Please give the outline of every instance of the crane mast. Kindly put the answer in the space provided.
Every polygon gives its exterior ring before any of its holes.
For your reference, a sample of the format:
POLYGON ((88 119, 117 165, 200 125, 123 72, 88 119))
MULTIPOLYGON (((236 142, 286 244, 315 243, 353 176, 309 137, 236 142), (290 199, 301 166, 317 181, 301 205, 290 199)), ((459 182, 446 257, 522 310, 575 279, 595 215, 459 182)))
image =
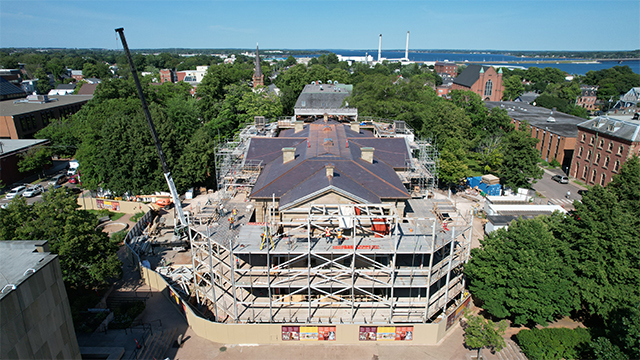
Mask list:
POLYGON ((152 120, 144 94, 128 47, 126 41, 124 34, 124 28, 115 29, 120 38, 131 69, 132 74, 137 90, 140 99, 142 103, 143 110, 148 123, 155 146, 162 165, 163 172, 170 189, 170 191, 175 208, 180 221, 181 228, 187 227, 188 223, 185 217, 179 197, 163 152, 159 138, 152 120))

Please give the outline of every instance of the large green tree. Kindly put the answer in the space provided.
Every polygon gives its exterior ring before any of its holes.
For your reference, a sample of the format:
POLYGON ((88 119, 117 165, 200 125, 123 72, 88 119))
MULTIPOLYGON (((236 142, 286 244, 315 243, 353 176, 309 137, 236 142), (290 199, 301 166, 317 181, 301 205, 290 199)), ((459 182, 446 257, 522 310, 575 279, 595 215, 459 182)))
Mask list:
POLYGON ((529 188, 537 179, 541 179, 544 172, 538 165, 540 160, 539 153, 535 146, 539 140, 531 137, 529 131, 529 127, 526 122, 522 122, 517 130, 509 132, 502 140, 504 158, 499 172, 502 184, 513 189, 522 188, 529 188))
POLYGON ((481 359, 481 350, 487 348, 497 352, 501 351, 506 345, 503 336, 508 325, 506 321, 502 320, 497 324, 490 320, 485 319, 482 315, 476 315, 466 314, 465 316, 467 320, 464 329, 465 332, 464 337, 465 345, 472 349, 477 349, 476 359, 481 359))
POLYGON ((561 214, 548 217, 540 217, 533 219, 513 221, 507 230, 499 229, 486 236, 481 242, 482 248, 472 249, 472 256, 465 268, 465 274, 469 280, 469 289, 474 296, 481 301, 484 309, 496 317, 512 319, 516 324, 546 324, 579 308, 579 299, 574 289, 575 279, 572 267, 566 263, 566 255, 569 250, 568 245, 555 239, 554 233, 562 220, 561 214))
POLYGON ((27 239, 48 240, 52 253, 58 254, 64 281, 68 284, 75 287, 86 287, 90 288, 107 284, 113 279, 121 276, 121 263, 116 255, 118 245, 110 241, 109 236, 100 229, 96 229, 98 222, 97 216, 83 210, 78 210, 77 196, 72 194, 64 187, 46 192, 43 196, 43 201, 28 205, 23 197, 13 200, 6 209, 0 209, 0 240, 22 240, 27 239))
POLYGON ((51 163, 51 152, 50 148, 43 146, 39 146, 37 147, 31 148, 24 153, 20 154, 20 159, 18 163, 18 170, 23 173, 37 172, 39 176, 43 174, 45 166, 52 164, 51 163))

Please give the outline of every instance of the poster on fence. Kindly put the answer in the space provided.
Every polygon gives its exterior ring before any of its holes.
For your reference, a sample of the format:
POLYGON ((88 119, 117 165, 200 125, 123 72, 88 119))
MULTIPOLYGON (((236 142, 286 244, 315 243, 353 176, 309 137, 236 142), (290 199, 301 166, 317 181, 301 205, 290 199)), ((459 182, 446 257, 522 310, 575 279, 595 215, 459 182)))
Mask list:
POLYGON ((168 287, 170 297, 175 303, 182 314, 186 316, 186 310, 185 305, 179 295, 174 292, 172 288, 168 287))
POLYGON ((97 208, 100 209, 105 209, 114 211, 118 211, 120 210, 119 203, 118 201, 112 201, 108 200, 96 199, 97 208))
POLYGON ((285 341, 336 341, 336 327, 334 326, 323 327, 311 326, 282 326, 282 340, 285 341))
POLYGON ((296 326, 282 326, 282 340, 285 341, 296 341, 300 340, 300 327, 296 326))
POLYGON ((403 327, 387 326, 383 327, 369 326, 360 326, 359 337, 359 341, 411 341, 413 338, 413 326, 403 327))

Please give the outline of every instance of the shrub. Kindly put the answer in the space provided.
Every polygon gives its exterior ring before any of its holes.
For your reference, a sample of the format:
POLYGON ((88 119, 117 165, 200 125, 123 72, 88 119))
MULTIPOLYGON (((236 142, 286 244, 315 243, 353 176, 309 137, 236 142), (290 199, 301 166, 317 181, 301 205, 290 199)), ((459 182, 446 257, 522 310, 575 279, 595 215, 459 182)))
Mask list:
POLYGON ((568 329, 570 328, 546 328, 540 329, 534 328, 530 330, 522 330, 516 335, 517 341, 525 355, 531 360, 575 359, 580 358, 580 355, 587 350, 591 340, 591 336, 588 330, 584 328, 568 329))

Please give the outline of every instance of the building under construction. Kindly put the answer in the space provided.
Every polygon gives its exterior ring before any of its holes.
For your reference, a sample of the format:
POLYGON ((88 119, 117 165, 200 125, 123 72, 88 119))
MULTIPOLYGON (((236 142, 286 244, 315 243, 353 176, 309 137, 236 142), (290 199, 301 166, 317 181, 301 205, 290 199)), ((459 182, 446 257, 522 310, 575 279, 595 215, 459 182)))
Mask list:
POLYGON ((217 166, 219 190, 190 215, 190 240, 195 289, 192 293, 204 314, 217 322, 328 324, 332 323, 383 324, 424 323, 433 321, 457 300, 461 299, 464 289, 462 266, 469 257, 471 230, 470 219, 458 213, 452 203, 445 199, 434 199, 430 190, 437 186, 438 154, 432 141, 416 139, 413 131, 402 122, 386 122, 370 119, 358 122, 326 115, 318 120, 296 121, 288 119, 267 123, 263 117, 242 131, 236 138, 218 149, 217 166))

